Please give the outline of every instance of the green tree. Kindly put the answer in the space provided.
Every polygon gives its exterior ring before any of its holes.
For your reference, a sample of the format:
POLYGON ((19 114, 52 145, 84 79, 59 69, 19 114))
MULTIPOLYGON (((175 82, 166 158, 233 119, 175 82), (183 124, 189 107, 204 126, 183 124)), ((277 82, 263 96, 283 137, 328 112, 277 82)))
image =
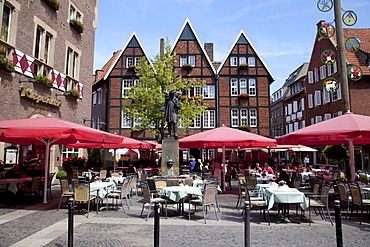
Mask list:
POLYGON ((328 158, 330 164, 334 164, 338 165, 348 160, 349 158, 349 153, 348 149, 344 146, 337 146, 327 145, 323 150, 324 155, 328 158))
POLYGON ((104 150, 102 149, 88 149, 88 158, 87 163, 89 168, 93 168, 95 171, 99 171, 101 167, 104 162, 104 156, 103 154, 104 150))
POLYGON ((139 64, 135 69, 140 81, 134 85, 131 90, 123 101, 123 111, 126 117, 134 120, 138 124, 131 129, 138 131, 145 130, 149 130, 157 135, 162 134, 166 124, 164 117, 164 111, 161 109, 165 101, 165 93, 173 89, 181 94, 180 102, 181 106, 178 123, 179 130, 188 130, 193 124, 194 120, 204 112, 207 108, 203 101, 202 95, 190 98, 186 96, 186 91, 196 87, 202 88, 206 83, 203 81, 198 81, 194 79, 185 79, 174 70, 176 54, 171 53, 171 47, 167 38, 166 40, 164 54, 154 56, 152 63, 149 63, 144 57, 140 60, 139 64))

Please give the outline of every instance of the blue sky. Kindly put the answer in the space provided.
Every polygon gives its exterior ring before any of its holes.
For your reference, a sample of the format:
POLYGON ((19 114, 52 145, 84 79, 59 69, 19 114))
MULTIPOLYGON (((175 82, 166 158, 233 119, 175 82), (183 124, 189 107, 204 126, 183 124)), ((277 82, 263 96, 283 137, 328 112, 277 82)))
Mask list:
MULTIPOLYGON (((287 77, 292 72, 304 62, 309 62, 310 57, 316 33, 316 24, 320 19, 329 22, 334 21, 334 9, 328 12, 322 12, 317 9, 317 0, 263 0, 257 1, 234 0, 99 0, 98 25, 96 32, 94 70, 102 67, 116 50, 122 49, 134 31, 137 35, 146 52, 150 58, 159 53, 159 39, 168 37, 172 46, 186 19, 189 19, 201 43, 210 42, 214 44, 214 51, 215 61, 222 61, 231 47, 240 31, 243 30, 276 80, 271 86, 271 94, 281 87, 287 77)), ((353 28, 370 27, 370 0, 342 0, 342 10, 352 10, 356 13, 358 20, 353 28)))

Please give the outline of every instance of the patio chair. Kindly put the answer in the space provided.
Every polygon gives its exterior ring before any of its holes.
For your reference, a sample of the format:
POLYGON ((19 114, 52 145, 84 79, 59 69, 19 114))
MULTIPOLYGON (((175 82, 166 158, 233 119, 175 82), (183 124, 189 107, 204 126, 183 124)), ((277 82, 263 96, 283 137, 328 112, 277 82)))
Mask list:
POLYGON ((339 191, 340 201, 342 203, 346 206, 346 217, 345 217, 346 219, 349 213, 349 208, 350 204, 352 201, 352 197, 350 191, 347 187, 345 183, 341 182, 340 181, 337 185, 339 191))
POLYGON ((136 173, 135 175, 131 175, 130 178, 129 184, 130 190, 130 198, 133 193, 133 191, 134 191, 136 195, 136 199, 138 199, 137 193, 138 187, 137 181, 138 181, 137 177, 136 173))
POLYGON ((69 180, 63 179, 61 181, 60 179, 61 189, 61 194, 59 204, 57 210, 57 211, 59 210, 62 199, 65 197, 67 198, 65 205, 66 205, 69 197, 73 197, 74 195, 73 191, 70 191, 70 189, 68 181, 69 180))
POLYGON ((369 182, 366 174, 364 173, 359 173, 359 177, 362 184, 363 183, 367 185, 369 182))
MULTIPOLYGON (((90 188, 89 184, 76 184, 74 187, 74 198, 75 202, 79 204, 84 203, 82 204, 87 203, 88 207, 87 208, 87 218, 89 217, 90 205, 91 201, 96 200, 97 196, 95 195, 91 195, 90 192, 90 188)), ((96 203, 96 208, 98 213, 98 207, 96 203)))
POLYGON ((245 176, 239 176, 238 179, 237 183, 238 185, 238 197, 237 201, 236 208, 240 208, 242 203, 242 199, 245 198, 245 192, 243 186, 245 185, 246 181, 246 180, 245 176))
POLYGON ((352 184, 350 185, 350 189, 352 197, 352 208, 351 210, 350 221, 355 207, 358 211, 358 209, 361 209, 361 213, 360 220, 359 224, 361 225, 362 221, 363 209, 365 208, 370 209, 370 199, 363 199, 363 198, 360 187, 356 182, 356 184, 352 184))
POLYGON ((129 201, 130 193, 130 180, 124 180, 123 184, 121 186, 117 186, 107 193, 106 198, 107 198, 106 203, 106 210, 108 210, 108 204, 109 198, 112 198, 112 203, 114 206, 114 201, 116 198, 116 201, 119 200, 121 201, 121 206, 124 213, 125 211, 123 204, 123 200, 126 200, 126 204, 128 208, 129 211, 130 209, 130 205, 129 201))
POLYGON ((194 214, 196 210, 196 206, 198 205, 202 206, 203 216, 205 224, 206 224, 206 213, 207 209, 206 208, 207 206, 211 206, 213 205, 215 212, 217 221, 219 220, 218 218, 217 209, 216 211, 217 203, 216 196, 218 192, 216 184, 206 184, 203 191, 203 195, 201 198, 193 199, 189 200, 189 221, 191 216, 190 211, 190 206, 194 204, 194 214))
POLYGON ((29 196, 33 195, 37 197, 39 197, 40 188, 41 182, 41 177, 33 177, 31 182, 32 183, 27 186, 19 188, 17 194, 21 194, 25 196, 29 196))
POLYGON ((142 186, 143 196, 143 203, 140 217, 142 217, 144 210, 145 207, 148 207, 148 212, 147 216, 145 220, 147 221, 152 211, 152 208, 156 202, 162 204, 162 212, 163 210, 163 204, 165 204, 166 209, 165 214, 165 218, 167 218, 167 200, 163 198, 157 197, 153 197, 153 195, 154 194, 150 193, 148 185, 144 185, 142 186))
MULTIPOLYGON (((255 197, 251 197, 250 194, 252 193, 253 195, 253 191, 248 190, 248 186, 243 186, 244 188, 245 201, 248 201, 251 209, 255 208, 259 208, 261 213, 261 210, 263 210, 263 216, 265 220, 266 218, 266 208, 268 212, 267 214, 268 216, 268 222, 270 226, 269 210, 268 209, 268 200, 266 196, 267 195, 262 194, 262 197, 260 192, 256 193, 260 196, 255 197)), ((244 218, 245 216, 244 207, 242 212, 243 216, 244 218)))
POLYGON ((328 202, 330 186, 323 186, 321 190, 321 195, 318 194, 319 186, 320 185, 316 184, 314 186, 314 191, 312 195, 308 195, 309 201, 309 225, 311 225, 311 208, 318 208, 321 218, 325 220, 326 222, 326 216, 324 210, 325 208, 327 212, 327 216, 328 216, 331 223, 333 225, 332 219, 331 219, 329 207, 328 202))
POLYGON ((100 169, 99 176, 100 180, 102 180, 106 179, 107 175, 107 170, 103 170, 105 169, 101 170, 100 169))

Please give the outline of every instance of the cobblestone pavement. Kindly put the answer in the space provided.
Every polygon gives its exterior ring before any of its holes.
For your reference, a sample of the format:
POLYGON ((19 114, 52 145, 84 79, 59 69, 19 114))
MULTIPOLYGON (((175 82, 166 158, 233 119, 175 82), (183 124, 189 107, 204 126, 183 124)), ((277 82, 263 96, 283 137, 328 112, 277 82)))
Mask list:
MULTIPOLYGON (((195 215, 191 215, 190 222, 187 216, 175 216, 176 210, 170 204, 168 210, 169 218, 160 217, 160 246, 214 246, 244 246, 244 221, 240 211, 235 208, 237 194, 219 194, 221 212, 217 213, 221 220, 217 221, 213 210, 209 210, 207 216, 207 224, 204 224, 201 209, 198 209, 195 215)), ((103 210, 97 214, 91 211, 88 219, 85 211, 76 212, 74 219, 75 223, 74 234, 74 246, 153 246, 154 226, 153 214, 147 222, 140 215, 142 205, 141 196, 137 200, 135 195, 132 200, 133 205, 129 211, 125 205, 126 213, 119 209, 111 208, 107 211, 103 210)), ((24 207, 20 206, 14 207, 3 205, 0 209, 0 246, 46 246, 53 247, 67 246, 67 209, 56 210, 59 199, 56 192, 55 199, 47 204, 39 203, 24 207)), ((299 224, 288 223, 276 224, 277 218, 272 216, 270 227, 259 211, 253 210, 251 214, 251 246, 336 246, 335 226, 313 214, 313 224, 309 226, 308 221, 304 220, 299 224)), ((358 224, 359 217, 355 215, 351 221, 342 218, 343 236, 344 246, 368 246, 370 234, 370 220, 366 218, 362 225, 358 224)), ((295 216, 295 206, 291 212, 295 216)), ((334 212, 332 216, 334 221, 334 212)))

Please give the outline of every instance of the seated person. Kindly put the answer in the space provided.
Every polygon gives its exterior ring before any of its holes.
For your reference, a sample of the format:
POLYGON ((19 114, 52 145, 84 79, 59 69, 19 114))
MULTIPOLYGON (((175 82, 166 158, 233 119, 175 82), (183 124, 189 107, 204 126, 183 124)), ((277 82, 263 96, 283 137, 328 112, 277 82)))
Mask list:
POLYGON ((274 171, 268 163, 266 163, 264 164, 264 168, 263 172, 267 173, 268 174, 274 175, 274 171))
POLYGON ((279 166, 279 175, 276 181, 277 183, 283 180, 284 181, 285 181, 288 186, 290 183, 290 181, 289 174, 283 169, 284 168, 279 166))
POLYGON ((35 155, 34 155, 32 150, 28 150, 27 153, 26 157, 22 165, 21 169, 24 171, 28 169, 34 168, 38 165, 39 161, 38 157, 35 155))

